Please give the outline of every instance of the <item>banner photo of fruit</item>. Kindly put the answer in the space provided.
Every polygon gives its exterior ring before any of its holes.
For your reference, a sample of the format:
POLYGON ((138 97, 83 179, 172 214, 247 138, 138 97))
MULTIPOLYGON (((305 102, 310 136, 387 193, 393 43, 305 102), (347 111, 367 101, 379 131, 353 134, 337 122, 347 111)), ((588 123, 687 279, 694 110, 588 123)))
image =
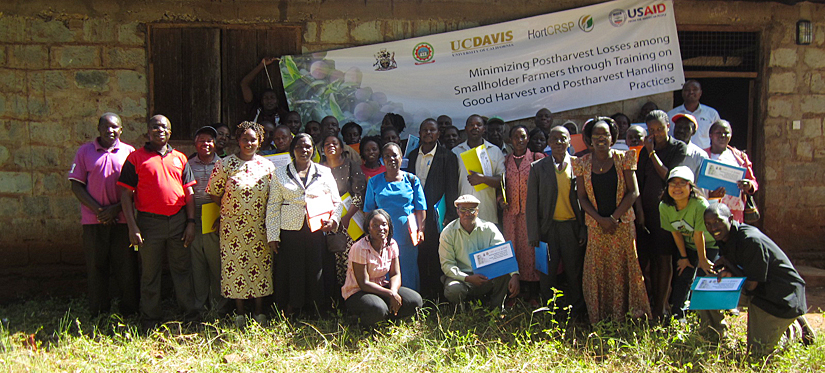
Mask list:
POLYGON ((382 120, 387 113, 400 114, 408 125, 402 135, 417 134, 419 124, 425 119, 448 114, 460 128, 469 115, 499 116, 507 121, 533 117, 538 110, 545 107, 556 112, 618 101, 681 89, 685 81, 672 1, 618 0, 610 2, 502 23, 402 40, 302 55, 284 56, 280 62, 281 76, 290 108, 299 112, 304 123, 333 114, 342 124, 353 120, 364 128, 364 135, 377 134, 382 120))

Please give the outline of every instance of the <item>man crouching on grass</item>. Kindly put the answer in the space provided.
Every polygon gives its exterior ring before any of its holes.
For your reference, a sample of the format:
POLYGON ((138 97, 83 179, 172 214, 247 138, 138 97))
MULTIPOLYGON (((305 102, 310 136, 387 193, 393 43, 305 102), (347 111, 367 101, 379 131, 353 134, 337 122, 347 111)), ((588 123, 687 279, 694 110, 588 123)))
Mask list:
POLYGON ((502 234, 495 224, 478 218, 480 200, 470 194, 460 196, 454 203, 457 209, 459 218, 451 222, 445 227, 440 236, 439 253, 441 267, 443 272, 444 294, 448 301, 454 304, 459 304, 464 301, 488 296, 487 306, 494 309, 503 309, 504 300, 509 293, 512 298, 519 294, 519 272, 490 279, 480 274, 473 274, 470 255, 475 252, 505 242, 502 234))
MULTIPOLYGON (((726 205, 717 203, 710 206, 704 213, 704 219, 708 232, 712 234, 720 248, 720 258, 717 262, 718 277, 747 277, 742 287, 744 297, 749 298, 747 342, 748 348, 754 356, 763 356, 773 353, 782 336, 798 318, 803 330, 803 341, 814 338, 804 318, 807 308, 805 293, 805 283, 784 252, 769 238, 756 227, 734 221, 730 210, 726 205)), ((709 325, 723 334, 724 326, 717 313, 700 310, 703 325, 709 325)))

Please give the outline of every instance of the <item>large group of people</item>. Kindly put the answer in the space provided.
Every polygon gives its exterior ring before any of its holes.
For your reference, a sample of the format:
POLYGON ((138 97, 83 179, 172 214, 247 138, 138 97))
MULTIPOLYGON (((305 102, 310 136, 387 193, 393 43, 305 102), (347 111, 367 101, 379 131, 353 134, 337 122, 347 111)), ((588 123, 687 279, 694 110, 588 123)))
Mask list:
MULTIPOLYGON (((804 282, 782 251, 746 218, 746 200, 759 188, 747 154, 729 145, 732 127, 711 108, 699 103, 701 85, 689 80, 683 92, 685 103, 668 114, 646 103, 639 123, 622 113, 587 120, 581 127, 570 120, 559 126, 548 108, 536 112, 534 129, 475 114, 468 117, 461 132, 446 114, 419 124, 417 147, 409 150, 399 136, 406 127, 403 116, 388 113, 377 136, 364 136, 360 125, 349 121, 340 130, 337 118, 329 116, 315 122, 280 107, 275 91, 266 91, 249 119, 233 127, 217 124, 200 128, 194 136, 195 153, 188 157, 168 145, 173 123, 159 114, 147 121, 147 143, 138 150, 118 140, 123 127, 116 113, 104 113, 97 124, 100 136, 79 149, 68 178, 82 206, 83 241, 88 265, 90 311, 96 314, 109 312, 108 278, 116 278, 121 295, 120 312, 137 313, 147 329, 165 320, 161 306, 161 270, 166 256, 178 304, 186 320, 196 320, 206 312, 234 313, 237 325, 247 323, 247 313, 259 324, 267 321, 267 300, 286 315, 344 307, 366 325, 415 314, 425 299, 460 304, 474 298, 493 309, 505 310, 520 298, 533 307, 553 300, 575 321, 594 323, 604 320, 646 319, 656 322, 685 318, 690 286, 696 276, 746 276, 743 293, 760 316, 749 316, 749 346, 772 349, 785 329, 806 311, 804 282), (696 186, 700 164, 706 158, 745 168, 746 176, 737 183, 739 191, 701 190, 696 186), (518 269, 493 279, 475 272, 471 254, 510 240, 518 269), (483 152, 489 165, 480 173, 464 164, 468 150, 483 152), (572 155, 571 136, 580 132, 587 149, 572 155), (210 227, 201 222, 211 202, 220 216, 210 227), (277 168, 268 156, 288 154, 289 162, 277 168), (538 259, 535 248, 547 243, 547 259, 538 259), (354 223, 364 234, 352 237, 354 223)), ((702 325, 721 335, 725 333, 724 312, 702 311, 702 325)), ((258 71, 244 78, 244 98, 253 99, 248 84, 258 71)))

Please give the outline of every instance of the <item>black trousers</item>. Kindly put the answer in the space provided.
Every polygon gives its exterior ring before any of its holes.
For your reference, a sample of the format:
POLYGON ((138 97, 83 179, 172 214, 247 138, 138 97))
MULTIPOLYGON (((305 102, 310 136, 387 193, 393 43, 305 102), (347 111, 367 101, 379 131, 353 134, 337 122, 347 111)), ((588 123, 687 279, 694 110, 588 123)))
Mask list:
POLYGON ((550 275, 540 274, 540 286, 542 298, 546 301, 552 297, 554 288, 562 290, 563 295, 560 301, 563 306, 572 306, 572 313, 583 315, 586 311, 582 288, 583 268, 584 256, 586 251, 584 246, 579 245, 578 239, 579 223, 575 220, 568 221, 557 221, 553 223, 550 232, 541 235, 542 241, 547 242, 549 250, 549 263, 550 275), (556 272, 561 262, 564 266, 564 275, 567 281, 567 286, 563 288, 558 286, 556 272))
POLYGON ((372 325, 380 321, 390 318, 397 319, 409 317, 415 314, 416 310, 422 307, 423 302, 421 296, 413 290, 405 287, 399 287, 398 294, 402 299, 402 304, 396 315, 391 315, 390 310, 390 298, 362 291, 360 291, 350 296, 345 302, 348 311, 358 317, 361 325, 372 325))
MULTIPOLYGON (((683 318, 686 310, 685 305, 689 295, 691 286, 696 276, 709 276, 698 268, 698 251, 686 248, 686 252, 689 262, 694 267, 688 267, 684 269, 681 275, 678 274, 678 270, 676 264, 678 260, 678 256, 675 258, 674 263, 672 290, 670 297, 671 309, 671 314, 678 319, 683 318)), ((714 248, 706 248, 706 255, 707 259, 714 263, 718 256, 718 249, 714 248)))
POLYGON ((139 251, 142 267, 141 282, 141 316, 145 322, 160 322, 164 313, 161 307, 161 276, 164 256, 168 261, 176 297, 179 307, 188 314, 195 313, 195 307, 192 272, 191 253, 189 248, 185 248, 182 238, 187 222, 185 211, 182 207, 179 212, 171 216, 160 215, 141 212, 137 212, 137 224, 141 232, 144 242, 139 251))
POLYGON ((92 315, 109 312, 110 308, 110 279, 114 279, 121 299, 120 312, 124 315, 130 315, 138 312, 139 300, 138 254, 130 246, 128 235, 128 228, 126 224, 114 224, 110 225, 96 224, 83 225, 83 242, 87 271, 89 310, 92 315))
POLYGON ((282 308, 289 306, 296 310, 311 303, 318 305, 322 303, 324 293, 322 279, 322 252, 325 248, 324 234, 320 231, 311 232, 305 221, 303 226, 299 231, 281 230, 280 238, 281 238, 276 259, 275 279, 276 289, 276 301, 278 306, 282 308))
POLYGON ((434 211, 428 211, 425 223, 425 236, 423 242, 418 245, 418 262, 420 286, 420 293, 423 298, 434 300, 438 299, 442 295, 443 289, 443 285, 441 281, 442 272, 438 250, 440 237, 434 211))

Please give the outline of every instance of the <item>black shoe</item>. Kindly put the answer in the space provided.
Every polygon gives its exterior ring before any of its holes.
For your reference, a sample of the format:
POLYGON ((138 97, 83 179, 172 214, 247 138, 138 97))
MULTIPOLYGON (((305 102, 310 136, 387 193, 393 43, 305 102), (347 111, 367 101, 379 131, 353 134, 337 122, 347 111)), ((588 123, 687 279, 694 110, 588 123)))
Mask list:
POLYGON ((193 310, 186 313, 183 318, 182 322, 196 323, 201 321, 201 313, 195 310, 193 310))
POLYGON ((159 323, 155 320, 142 320, 141 323, 141 327, 140 331, 144 334, 148 334, 152 331, 156 329, 159 323))

